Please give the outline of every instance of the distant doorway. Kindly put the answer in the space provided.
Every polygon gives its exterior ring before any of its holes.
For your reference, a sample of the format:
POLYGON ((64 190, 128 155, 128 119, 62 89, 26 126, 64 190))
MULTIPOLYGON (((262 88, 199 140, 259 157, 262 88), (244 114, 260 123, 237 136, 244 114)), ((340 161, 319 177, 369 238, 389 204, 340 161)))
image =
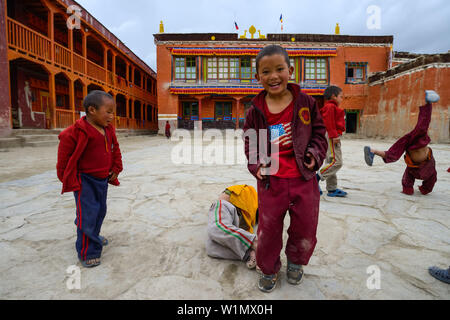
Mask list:
POLYGON ((346 110, 346 133, 357 133, 359 120, 360 111, 358 110, 346 110))

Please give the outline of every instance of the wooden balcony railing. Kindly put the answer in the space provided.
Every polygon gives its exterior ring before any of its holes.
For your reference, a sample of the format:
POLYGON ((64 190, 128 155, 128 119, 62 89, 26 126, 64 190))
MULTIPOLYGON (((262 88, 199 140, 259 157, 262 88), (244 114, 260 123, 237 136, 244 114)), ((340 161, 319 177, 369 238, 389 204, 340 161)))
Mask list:
POLYGON ((55 57, 54 62, 55 60, 55 64, 69 68, 71 68, 71 51, 58 44, 55 43, 55 54, 54 52, 55 57))
MULTIPOLYGON (((143 88, 131 84, 123 78, 111 72, 65 47, 52 41, 52 40, 15 20, 7 17, 7 36, 8 46, 13 50, 21 54, 25 54, 34 59, 51 63, 62 68, 71 69, 72 71, 99 81, 105 84, 125 92, 131 96, 136 100, 141 100, 156 104, 156 97, 143 88)), ((73 124, 80 116, 78 111, 64 109, 56 107, 54 118, 57 128, 65 128, 73 124)), ((151 122, 123 117, 117 117, 116 124, 118 128, 127 129, 145 129, 157 127, 157 121, 151 122)))
POLYGON ((116 125, 118 129, 127 129, 128 127, 128 119, 123 117, 116 117, 116 125))
POLYGON ((106 83, 106 71, 105 69, 90 61, 87 61, 87 75, 95 79, 106 83))
POLYGON ((83 74, 85 74, 85 59, 82 57, 75 53, 73 53, 73 70, 76 72, 83 74))
POLYGON ((110 85, 115 86, 115 74, 114 76, 113 72, 109 71, 107 73, 107 83, 110 85))
POLYGON ((56 109, 56 127, 59 128, 66 128, 73 124, 74 122, 74 111, 70 110, 62 109, 56 109))
POLYGON ((51 60, 51 43, 50 39, 12 19, 8 18, 7 20, 8 28, 8 44, 18 49, 31 53, 39 58, 47 60, 51 60))

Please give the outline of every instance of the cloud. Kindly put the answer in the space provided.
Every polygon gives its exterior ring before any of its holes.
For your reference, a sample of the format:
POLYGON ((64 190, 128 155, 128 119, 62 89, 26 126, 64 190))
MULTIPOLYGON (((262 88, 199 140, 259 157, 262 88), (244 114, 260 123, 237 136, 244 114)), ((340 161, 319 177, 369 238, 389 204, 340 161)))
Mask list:
POLYGON ((235 33, 234 20, 239 24, 239 35, 253 25, 264 34, 281 32, 279 17, 283 13, 284 33, 308 33, 333 34, 336 23, 340 24, 341 34, 358 35, 394 35, 394 50, 424 53, 447 52, 450 48, 450 1, 446 0, 362 0, 330 0, 326 1, 308 0, 187 0, 135 0, 126 2, 122 0, 78 0, 78 2, 120 39, 136 54, 148 64, 152 69, 156 70, 156 49, 154 43, 153 34, 159 32, 159 22, 163 20, 166 33, 235 33), (381 29, 368 29, 366 23, 368 18, 367 9, 371 4, 381 7, 381 29))

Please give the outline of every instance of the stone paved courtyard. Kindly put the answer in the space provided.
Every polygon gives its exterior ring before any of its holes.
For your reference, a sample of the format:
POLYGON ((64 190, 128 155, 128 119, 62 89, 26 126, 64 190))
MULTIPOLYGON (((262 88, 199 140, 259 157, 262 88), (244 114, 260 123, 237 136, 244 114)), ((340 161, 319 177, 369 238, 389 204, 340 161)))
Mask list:
MULTIPOLYGON (((279 286, 272 294, 264 294, 257 289, 257 273, 247 270, 243 262, 212 259, 207 256, 204 247, 208 208, 225 187, 236 184, 256 185, 254 178, 247 172, 245 164, 225 165, 173 165, 171 154, 177 142, 155 137, 120 138, 125 170, 119 178, 122 186, 109 188, 108 211, 101 233, 111 241, 102 254, 102 266, 92 269, 81 269, 81 290, 69 290, 67 268, 73 265, 80 266, 75 253, 75 207, 73 194, 60 195, 61 185, 56 176, 55 168, 57 147, 12 149, 0 152, 0 290, 0 299, 263 299, 450 299, 450 286, 432 278, 426 269, 433 264, 446 269, 450 264, 450 172, 450 146, 443 144, 432 145, 437 164, 438 181, 433 194, 423 196, 417 190, 413 197, 402 194, 400 181, 405 167, 403 160, 387 166, 378 158, 371 169, 364 164, 362 149, 367 144, 379 149, 387 149, 393 140, 365 140, 354 138, 343 140, 344 167, 338 174, 340 186, 350 194, 346 199, 336 199, 322 196, 316 249, 310 263, 305 269, 306 276, 301 286, 287 285, 285 273, 286 258, 282 252, 283 266, 279 286), (368 289, 367 282, 375 269, 380 271, 380 289, 368 289)), ((237 139, 235 150, 242 152, 242 143, 237 139)), ((287 214, 286 229, 290 222, 287 214)))

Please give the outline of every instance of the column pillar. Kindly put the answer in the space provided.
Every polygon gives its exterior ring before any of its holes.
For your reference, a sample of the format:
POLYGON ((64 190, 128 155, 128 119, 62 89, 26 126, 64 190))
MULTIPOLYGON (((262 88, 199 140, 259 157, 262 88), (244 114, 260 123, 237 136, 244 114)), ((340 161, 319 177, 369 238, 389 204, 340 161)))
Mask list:
POLYGON ((50 108, 51 128, 56 128, 57 124, 56 113, 56 93, 55 74, 51 72, 49 74, 49 100, 50 108))
POLYGON ((69 102, 70 108, 72 112, 73 123, 75 123, 75 87, 74 89, 75 82, 71 79, 69 79, 69 102))
POLYGON ((144 116, 143 118, 144 112, 143 107, 143 103, 141 100, 140 104, 141 108, 140 117, 141 117, 140 121, 139 126, 141 126, 143 122, 141 121, 144 120, 144 116))
POLYGON ((112 85, 115 86, 116 74, 116 55, 113 51, 112 54, 112 72, 113 76, 112 81, 112 85))
POLYGON ((50 55, 50 59, 54 64, 54 57, 55 59, 54 53, 55 49, 54 42, 54 11, 50 8, 49 7, 48 18, 48 34, 51 41, 50 55))
POLYGON ((236 102, 236 129, 237 131, 240 127, 239 125, 240 115, 243 114, 241 108, 241 104, 240 102, 242 98, 241 97, 239 98, 235 98, 236 102))
POLYGON ((88 85, 85 85, 83 82, 83 90, 82 88, 83 92, 83 99, 87 96, 88 92, 88 85))
POLYGON ((70 52, 70 67, 73 72, 73 54, 74 50, 73 39, 73 29, 68 28, 68 35, 69 39, 68 44, 70 52))
POLYGON ((82 48, 84 60, 84 74, 88 75, 87 62, 88 61, 87 54, 87 39, 88 35, 83 31, 82 32, 82 48))
POLYGON ((7 25, 6 21, 7 14, 6 10, 7 6, 7 0, 0 0, 0 43, 5 44, 0 46, 0 137, 8 137, 12 131, 12 114, 10 82, 10 69, 9 71, 10 64, 8 59, 7 32, 7 25))
POLYGON ((132 125, 132 129, 135 129, 136 124, 135 113, 135 101, 132 97, 131 112, 131 116, 132 122, 131 120, 132 125))
POLYGON ((127 88, 129 88, 128 84, 130 79, 129 80, 130 75, 129 70, 130 65, 126 62, 126 80, 127 88))
POLYGON ((108 78, 108 72, 109 74, 108 65, 108 48, 105 46, 103 46, 104 52, 104 57, 103 66, 105 70, 105 79, 103 79, 107 85, 109 83, 108 78))

